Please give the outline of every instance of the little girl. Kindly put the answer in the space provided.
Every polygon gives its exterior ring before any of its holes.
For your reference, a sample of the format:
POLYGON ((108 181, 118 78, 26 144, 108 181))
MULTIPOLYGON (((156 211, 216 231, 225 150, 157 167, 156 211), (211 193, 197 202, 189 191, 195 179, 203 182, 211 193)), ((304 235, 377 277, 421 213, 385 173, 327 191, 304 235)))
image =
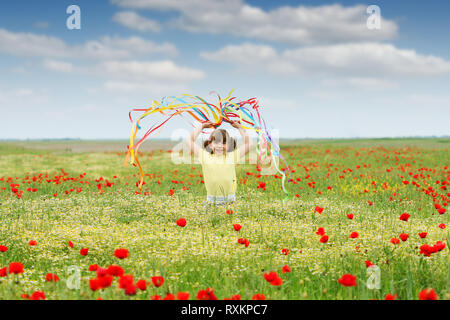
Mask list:
POLYGON ((232 122, 231 126, 238 129, 245 143, 238 149, 236 147, 236 141, 230 136, 226 130, 220 129, 215 129, 211 134, 208 140, 204 142, 203 148, 199 148, 195 143, 195 141, 203 129, 210 128, 216 128, 212 122, 207 121, 203 123, 194 130, 187 139, 187 143, 190 149, 194 154, 195 158, 198 159, 202 166, 204 181, 207 193, 207 204, 224 204, 233 202, 236 198, 235 194, 237 185, 235 166, 243 155, 248 153, 250 149, 250 140, 246 132, 238 122, 232 122))

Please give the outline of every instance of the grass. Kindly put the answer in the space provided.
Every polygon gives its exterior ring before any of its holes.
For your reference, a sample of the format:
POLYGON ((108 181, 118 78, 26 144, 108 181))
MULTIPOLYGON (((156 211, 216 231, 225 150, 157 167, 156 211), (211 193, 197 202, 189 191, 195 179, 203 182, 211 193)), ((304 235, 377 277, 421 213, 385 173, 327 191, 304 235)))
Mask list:
MULTIPOLYGON (((448 228, 438 227, 448 223, 448 212, 440 215, 434 206, 435 202, 447 209, 449 189, 450 171, 449 139, 374 139, 369 140, 289 141, 282 146, 282 153, 294 171, 291 177, 296 182, 287 184, 289 195, 287 201, 280 187, 280 179, 271 175, 259 177, 254 165, 237 166, 238 186, 238 201, 231 207, 233 214, 226 214, 226 207, 205 208, 205 192, 199 165, 187 164, 174 165, 164 147, 144 152, 140 158, 147 175, 142 193, 137 195, 138 170, 132 166, 123 167, 124 155, 121 149, 102 152, 84 152, 76 142, 71 142, 70 150, 61 147, 61 141, 53 151, 51 142, 45 142, 45 147, 37 148, 30 143, 0 143, 0 244, 9 248, 6 252, 0 252, 0 269, 14 262, 24 263, 23 274, 0 277, 0 299, 21 299, 21 295, 43 290, 48 299, 148 299, 156 294, 164 297, 167 293, 188 292, 193 300, 200 289, 213 288, 219 300, 239 293, 243 299, 250 299, 257 293, 263 293, 267 299, 383 299, 387 293, 395 294, 400 299, 418 299, 420 291, 432 287, 440 299, 448 299, 450 279, 448 242, 448 228), (93 263, 105 268, 112 264, 119 265, 136 280, 143 279, 149 282, 148 289, 130 297, 117 287, 117 278, 109 289, 92 291, 88 280, 96 277, 96 273, 88 270, 93 263), (380 268, 381 288, 373 290, 367 288, 367 259, 380 268), (419 252, 423 244, 433 245, 438 241, 446 242, 446 248, 427 257, 419 252), (66 283, 72 275, 73 266, 81 272, 80 289, 69 289, 66 283), (274 270, 283 280, 282 286, 273 286, 263 278, 263 274, 274 270), (357 287, 345 287, 336 281, 346 273, 356 276, 357 287), (118 248, 128 248, 130 256, 122 261, 116 258, 113 251, 118 248), (322 226, 329 237, 328 243, 320 243, 316 230, 322 226), (151 276, 164 276, 164 284, 157 288, 151 284, 151 276), (393 245, 390 238, 398 238, 401 233, 409 233, 409 239, 393 245), (57 282, 45 282, 45 275, 52 272, 61 279, 57 282), (188 224, 183 228, 176 225, 178 218, 185 218, 188 224), (412 216, 407 222, 398 218, 404 211, 412 216), (22 194, 19 198, 10 190, 13 183, 22 194), (249 239, 249 247, 237 243, 238 238, 249 239), (87 256, 80 256, 80 248, 90 248, 87 256), (291 273, 281 273, 284 265, 291 267, 291 273), (233 224, 242 224, 242 229, 238 232, 233 229, 233 224), (358 232, 358 239, 348 238, 352 231, 358 232), (321 215, 314 210, 317 206, 325 208, 321 215), (266 189, 257 188, 259 182, 266 182, 266 189), (428 232, 426 239, 418 237, 419 232, 428 232), (35 240, 38 244, 30 247, 29 240, 35 240), (289 255, 281 254, 284 248, 289 249, 289 255), (167 195, 170 189, 176 190, 173 196, 167 195), (74 242, 74 248, 68 248, 68 241, 74 242), (349 213, 355 214, 353 219, 346 218, 349 213)), ((96 146, 108 143, 96 142, 96 146)))

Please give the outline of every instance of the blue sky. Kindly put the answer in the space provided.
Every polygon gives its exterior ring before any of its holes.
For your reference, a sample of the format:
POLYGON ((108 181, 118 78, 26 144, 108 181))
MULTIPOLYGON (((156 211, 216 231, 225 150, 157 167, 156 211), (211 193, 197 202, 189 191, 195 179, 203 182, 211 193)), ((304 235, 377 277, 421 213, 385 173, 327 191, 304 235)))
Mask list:
MULTIPOLYGON (((262 112, 270 126, 279 130, 280 137, 293 138, 431 136, 450 135, 450 40, 448 35, 450 3, 445 1, 326 1, 164 0, 28 1, 0 2, 0 112, 2 120, 0 139, 80 138, 87 139, 127 139, 131 125, 127 117, 130 108, 150 106, 152 100, 158 100, 164 96, 188 93, 200 95, 214 102, 215 98, 208 93, 213 90, 224 95, 233 88, 238 99, 259 98, 262 112), (76 3, 81 9, 81 30, 68 30, 66 26, 66 7, 76 3), (381 30, 368 30, 366 8, 373 3, 381 8, 381 30)), ((188 124, 175 119, 158 137, 170 137, 175 128, 191 129, 188 124)))

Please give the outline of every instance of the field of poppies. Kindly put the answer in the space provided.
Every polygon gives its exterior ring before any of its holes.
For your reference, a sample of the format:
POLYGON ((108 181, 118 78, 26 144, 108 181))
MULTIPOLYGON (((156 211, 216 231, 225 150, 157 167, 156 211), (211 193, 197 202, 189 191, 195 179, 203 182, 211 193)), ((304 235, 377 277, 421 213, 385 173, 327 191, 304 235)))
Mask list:
POLYGON ((238 201, 231 206, 206 207, 201 168, 198 164, 172 164, 170 151, 163 148, 142 152, 140 159, 146 174, 142 192, 137 188, 138 170, 132 166, 123 167, 125 150, 86 152, 60 148, 52 150, 52 143, 46 143, 44 148, 33 148, 33 143, 0 143, 0 299, 328 299, 450 299, 450 283, 448 205, 450 198, 450 139, 290 141, 282 144, 282 152, 291 169, 291 182, 286 184, 289 194, 287 199, 282 191, 280 174, 263 176, 254 165, 238 165, 238 201))

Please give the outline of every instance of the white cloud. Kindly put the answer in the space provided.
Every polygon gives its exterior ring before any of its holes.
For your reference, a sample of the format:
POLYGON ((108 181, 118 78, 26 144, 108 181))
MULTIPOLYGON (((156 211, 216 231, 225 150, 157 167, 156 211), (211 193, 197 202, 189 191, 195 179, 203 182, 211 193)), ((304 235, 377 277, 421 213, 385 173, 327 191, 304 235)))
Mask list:
POLYGON ((52 60, 45 60, 44 63, 44 67, 45 67, 50 70, 60 72, 70 72, 74 71, 74 67, 72 63, 62 61, 52 60))
POLYGON ((158 32, 162 29, 161 28, 158 22, 146 18, 141 16, 134 12, 130 11, 117 12, 113 17, 113 21, 121 24, 129 28, 137 30, 143 32, 147 31, 158 32))
POLYGON ((264 70, 274 74, 313 75, 336 75, 350 77, 361 83, 358 79, 365 79, 366 84, 374 84, 372 79, 367 83, 367 79, 377 77, 402 76, 432 76, 450 73, 450 62, 436 56, 419 54, 413 50, 400 49, 390 44, 371 43, 352 43, 333 45, 307 47, 279 52, 267 45, 257 45, 245 43, 241 45, 227 46, 215 52, 204 52, 200 54, 203 58, 214 61, 226 62, 242 69, 251 68, 264 70))
MULTIPOLYGON (((184 88, 186 88, 188 83, 202 79, 206 76, 203 71, 196 69, 180 66, 169 60, 149 61, 127 60, 109 60, 89 65, 81 65, 75 66, 68 62, 56 60, 44 60, 44 67, 52 71, 61 72, 75 72, 97 78, 104 79, 103 89, 113 92, 150 92, 157 93, 175 91, 179 91, 184 88)), ((91 89, 91 93, 98 93, 98 89, 91 89)))
MULTIPOLYGON (((108 90, 131 91, 146 91, 150 88, 156 88, 158 93, 166 88, 184 88, 190 82, 202 79, 206 76, 203 71, 178 65, 169 59, 152 61, 141 61, 137 59, 154 54, 160 54, 171 57, 178 54, 177 48, 171 43, 158 44, 136 36, 124 38, 116 36, 112 37, 106 36, 98 40, 88 41, 81 45, 70 45, 56 37, 31 33, 13 32, 0 28, 0 52, 17 56, 34 57, 43 58, 42 66, 51 71, 67 73, 75 72, 105 79, 104 87, 108 90)), ((24 68, 10 71, 23 72, 24 68)))
POLYGON ((58 38, 30 33, 15 33, 4 29, 0 29, 0 52, 10 54, 16 56, 29 56, 60 57, 67 57, 70 53, 70 49, 65 42, 58 38))
POLYGON ((116 93, 131 93, 144 92, 148 94, 156 95, 160 95, 173 94, 173 92, 182 92, 187 91, 187 87, 181 84, 167 83, 162 83, 150 81, 147 80, 146 82, 137 82, 115 81, 109 81, 105 82, 103 88, 108 91, 116 93))
POLYGON ((118 79, 125 79, 137 82, 147 81, 145 80, 172 82, 182 83, 201 79, 205 77, 205 75, 202 71, 185 67, 178 66, 173 62, 169 60, 164 60, 162 61, 109 61, 99 64, 98 69, 99 73, 105 73, 118 79))
POLYGON ((173 56, 178 54, 176 47, 170 43, 164 43, 160 45, 154 43, 154 42, 135 36, 127 38, 113 37, 106 36, 99 41, 89 41, 81 48, 82 54, 88 58, 107 59, 126 59, 154 54, 161 54, 173 56))
POLYGON ((230 45, 222 48, 215 52, 201 52, 200 56, 208 60, 227 63, 243 69, 243 70, 255 68, 268 71, 274 74, 294 74, 298 72, 297 66, 286 60, 283 60, 275 49, 267 45, 260 45, 248 43, 245 43, 241 45, 230 45))
POLYGON ((360 77, 352 77, 330 78, 328 77, 322 81, 322 85, 327 88, 340 90, 345 89, 351 89, 353 88, 365 90, 382 90, 398 88, 400 84, 396 81, 394 81, 387 79, 382 78, 360 77))
POLYGON ((167 43, 157 44, 151 41, 136 36, 127 38, 105 36, 99 40, 95 40, 89 41, 82 45, 71 46, 60 39, 56 37, 24 32, 12 32, 4 29, 0 29, 0 52, 6 53, 16 56, 30 56, 50 58, 97 59, 127 59, 154 54, 161 54, 173 56, 177 54, 177 49, 173 44, 167 43))
POLYGON ((309 47, 291 50, 287 50, 283 53, 282 58, 292 61, 305 69, 317 70, 321 70, 325 72, 350 73, 366 75, 420 76, 427 76, 443 74, 450 72, 450 62, 438 57, 430 55, 422 55, 417 53, 413 50, 400 49, 391 44, 373 43, 349 43, 329 46, 325 46, 309 47))
POLYGON ((203 10, 207 9, 212 11, 221 10, 229 10, 238 8, 243 5, 241 0, 229 0, 225 1, 221 0, 182 0, 184 1, 176 0, 111 0, 112 3, 116 4, 121 7, 129 8, 144 9, 171 10, 186 11, 190 10, 194 11, 203 10))
POLYGON ((298 44, 337 43, 363 41, 374 41, 391 39, 397 35, 397 26, 395 22, 381 18, 381 30, 368 30, 366 23, 368 17, 366 13, 367 5, 358 5, 347 7, 338 4, 318 6, 284 6, 268 11, 247 4, 241 0, 186 0, 182 1, 170 0, 111 0, 111 2, 125 8, 142 9, 170 10, 180 12, 179 16, 174 22, 180 27, 191 32, 216 34, 227 33, 239 36, 276 42, 298 44))

